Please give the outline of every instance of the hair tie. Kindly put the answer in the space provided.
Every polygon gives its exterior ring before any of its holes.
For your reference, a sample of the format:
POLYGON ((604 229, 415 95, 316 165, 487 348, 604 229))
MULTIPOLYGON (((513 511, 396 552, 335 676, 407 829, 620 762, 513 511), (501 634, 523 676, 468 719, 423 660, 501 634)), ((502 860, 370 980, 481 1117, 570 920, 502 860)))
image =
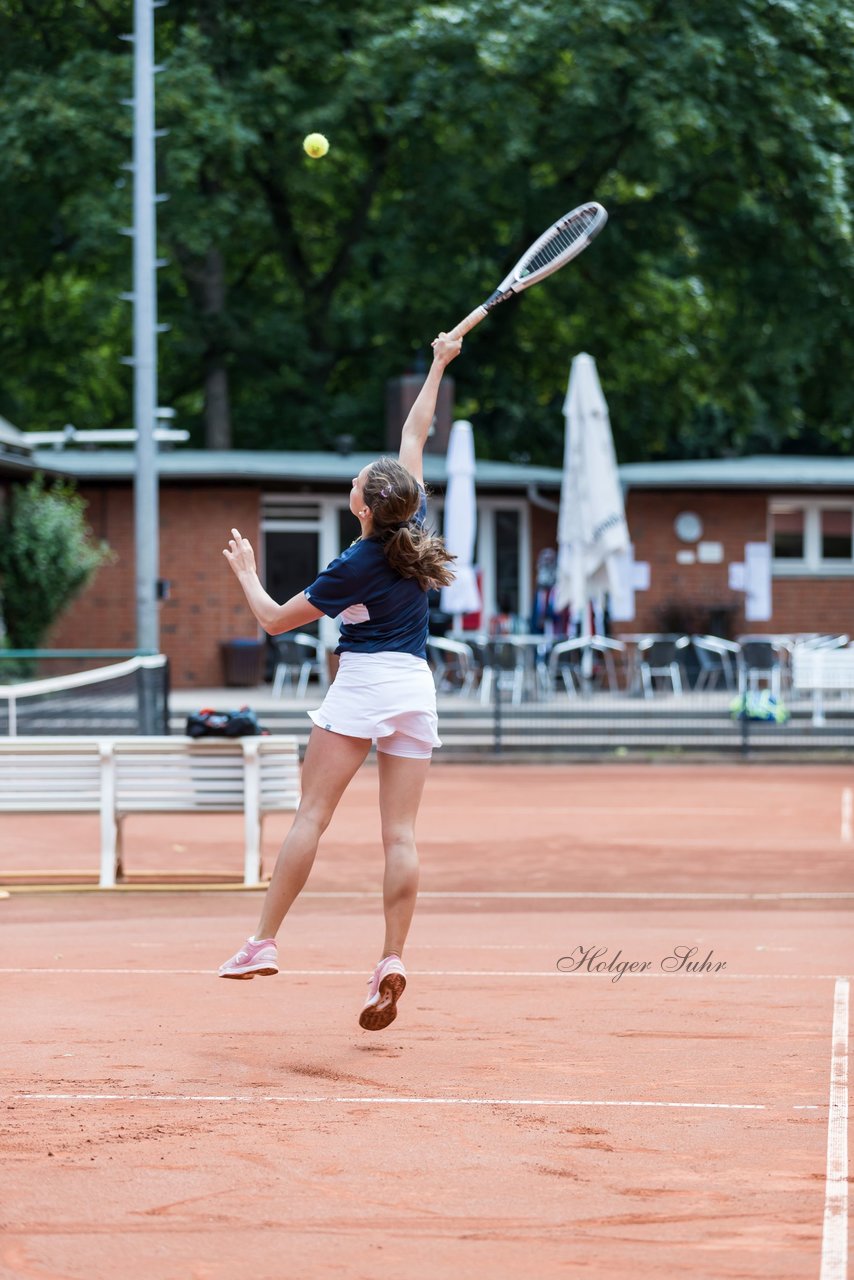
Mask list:
POLYGON ((403 529, 410 527, 411 521, 404 521, 402 522, 387 525, 381 532, 379 536, 388 539, 394 536, 403 529))

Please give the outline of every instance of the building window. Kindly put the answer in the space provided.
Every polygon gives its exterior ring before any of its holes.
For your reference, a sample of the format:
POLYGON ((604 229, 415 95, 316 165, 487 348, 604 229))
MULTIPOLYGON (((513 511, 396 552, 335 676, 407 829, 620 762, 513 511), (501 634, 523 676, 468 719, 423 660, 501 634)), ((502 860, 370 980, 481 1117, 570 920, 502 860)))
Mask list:
POLYGON ((517 510, 498 509, 495 513, 495 594, 499 613, 519 614, 521 610, 520 581, 520 516, 517 510))
POLYGON ((268 592, 277 601, 284 602, 300 592, 316 578, 317 574, 319 537, 316 531, 299 530, 287 531, 269 531, 265 533, 264 557, 265 567, 265 585, 268 592))
POLYGON ((262 509, 261 513, 263 521, 299 521, 316 522, 321 518, 321 502, 299 495, 272 493, 262 495, 262 509))
POLYGON ((776 499, 769 504, 769 539, 772 546, 773 570, 776 576, 835 575, 854 575, 854 503, 838 500, 806 500, 776 499))
POLYGON ((852 511, 843 509, 821 509, 820 513, 821 529, 821 554, 823 560, 852 561, 852 511))
MULTIPOLYGON (((298 495, 272 493, 261 496, 262 538, 259 570, 266 589, 276 602, 283 603, 299 593, 316 578, 319 566, 322 519, 322 507, 319 501, 298 495)), ((314 622, 300 629, 311 634, 318 634, 318 624, 314 622)))
POLYGON ((776 508, 772 508, 772 524, 773 558, 778 559, 797 560, 802 561, 804 557, 804 509, 794 506, 789 507, 781 504, 776 508))
POLYGON ((341 507, 338 511, 338 535, 339 553, 351 545, 354 541, 360 537, 360 526, 358 520, 348 508, 341 507))
POLYGON ((508 611, 523 619, 529 617, 531 606, 531 557, 528 513, 524 503, 509 498, 479 498, 477 513, 477 546, 475 562, 480 571, 483 602, 483 627, 494 615, 508 611))

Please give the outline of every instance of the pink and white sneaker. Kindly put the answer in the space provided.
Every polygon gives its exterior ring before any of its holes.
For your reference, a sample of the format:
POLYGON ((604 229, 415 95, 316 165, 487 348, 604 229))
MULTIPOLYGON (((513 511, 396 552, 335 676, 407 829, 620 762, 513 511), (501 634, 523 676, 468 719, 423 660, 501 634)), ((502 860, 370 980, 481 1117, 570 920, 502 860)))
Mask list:
POLYGON ((257 940, 250 938, 239 951, 219 968, 218 975, 223 978, 242 979, 251 979, 255 976, 265 976, 274 975, 279 972, 277 961, 277 949, 275 939, 257 940))
POLYGON ((358 1022, 363 1029, 374 1031, 384 1029, 397 1017, 397 1003, 406 985, 406 970, 398 955, 390 955, 383 958, 377 965, 369 982, 369 993, 358 1022))

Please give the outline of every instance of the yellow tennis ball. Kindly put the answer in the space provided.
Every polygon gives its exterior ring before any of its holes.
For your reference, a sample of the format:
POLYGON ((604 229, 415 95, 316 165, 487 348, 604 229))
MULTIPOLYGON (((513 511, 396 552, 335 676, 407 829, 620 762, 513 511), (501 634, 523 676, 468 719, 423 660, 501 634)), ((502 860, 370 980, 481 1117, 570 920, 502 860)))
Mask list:
POLYGON ((303 147, 307 155, 315 159, 323 157, 329 151, 329 143, 326 137, 319 133, 311 133, 304 138, 303 147))

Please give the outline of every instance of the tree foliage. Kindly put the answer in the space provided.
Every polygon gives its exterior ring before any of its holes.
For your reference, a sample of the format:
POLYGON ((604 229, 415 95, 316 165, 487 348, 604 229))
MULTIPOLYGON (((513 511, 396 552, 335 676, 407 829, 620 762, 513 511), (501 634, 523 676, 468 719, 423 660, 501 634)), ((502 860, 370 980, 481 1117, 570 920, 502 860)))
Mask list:
MULTIPOLYGON (((382 444, 384 385, 489 293, 526 244, 560 213, 591 197, 603 201, 612 216, 603 237, 577 263, 494 313, 469 339, 455 370, 458 412, 475 422, 480 454, 559 463, 563 427, 561 407, 571 356, 584 349, 596 356, 622 459, 760 451, 848 451, 854 424, 851 189, 853 0, 559 0, 423 4, 408 0, 257 0, 243 7, 220 0, 187 0, 158 14, 158 123, 170 132, 159 144, 160 187, 171 197, 159 210, 161 318, 172 326, 161 342, 161 402, 173 404, 196 440, 258 448, 330 447, 341 432, 368 449, 382 444), (315 129, 331 138, 330 154, 319 162, 304 157, 300 140, 315 129)), ((118 42, 133 9, 127 1, 0 0, 4 21, 0 102, 0 218, 15 231, 0 244, 0 411, 22 425, 114 425, 129 420, 129 313, 117 294, 130 286, 130 247, 115 232, 129 221, 130 113, 116 103, 130 92, 130 46, 118 42)))
POLYGON ((55 621, 112 553, 106 543, 93 541, 85 519, 85 503, 69 483, 61 483, 47 489, 43 476, 37 474, 28 485, 13 487, 4 514, 0 544, 0 601, 8 640, 11 648, 37 649, 55 621))

